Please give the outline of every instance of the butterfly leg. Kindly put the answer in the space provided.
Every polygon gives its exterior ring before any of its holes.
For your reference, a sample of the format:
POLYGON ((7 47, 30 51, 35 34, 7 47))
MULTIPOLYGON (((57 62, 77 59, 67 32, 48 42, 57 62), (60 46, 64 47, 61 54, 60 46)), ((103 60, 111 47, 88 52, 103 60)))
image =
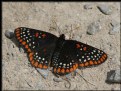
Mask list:
POLYGON ((68 78, 66 76, 62 78, 63 80, 67 81, 68 84, 65 84, 65 87, 69 89, 70 89, 71 85, 71 84, 68 78))
POLYGON ((76 71, 78 70, 74 71, 81 77, 86 81, 84 82, 86 82, 94 86, 95 86, 95 85, 89 82, 81 75, 76 71))

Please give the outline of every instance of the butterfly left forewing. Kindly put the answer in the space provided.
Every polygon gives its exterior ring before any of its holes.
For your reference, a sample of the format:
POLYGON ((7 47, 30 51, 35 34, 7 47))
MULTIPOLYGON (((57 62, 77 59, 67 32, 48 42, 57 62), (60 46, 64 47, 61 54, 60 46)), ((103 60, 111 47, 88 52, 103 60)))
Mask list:
POLYGON ((30 62, 32 65, 33 66, 39 68, 44 68, 44 69, 48 68, 49 63, 51 59, 52 54, 56 44, 55 43, 57 39, 57 37, 55 35, 39 30, 29 28, 22 27, 15 29, 15 33, 14 31, 15 36, 18 41, 24 48, 28 55, 30 62))
POLYGON ((54 35, 43 31, 29 28, 21 27, 17 28, 16 28, 14 32, 16 38, 19 42, 20 44, 24 46, 25 49, 27 49, 27 52, 35 51, 39 48, 44 47, 42 46, 47 45, 47 42, 49 44, 54 43, 57 39, 58 38, 54 35))

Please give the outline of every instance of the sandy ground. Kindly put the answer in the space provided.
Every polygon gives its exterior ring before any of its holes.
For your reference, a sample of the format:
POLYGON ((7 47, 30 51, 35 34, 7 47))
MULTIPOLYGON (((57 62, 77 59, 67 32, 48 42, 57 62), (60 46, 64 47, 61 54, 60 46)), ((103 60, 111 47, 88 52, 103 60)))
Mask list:
POLYGON ((107 77, 107 73, 108 71, 118 69, 120 66, 120 33, 117 33, 113 35, 111 35, 108 33, 111 28, 110 24, 113 20, 118 21, 120 20, 120 3, 116 2, 105 3, 103 2, 96 2, 92 3, 86 2, 81 3, 81 2, 47 2, 28 2, 30 3, 24 2, 3 2, 2 9, 2 85, 3 83, 2 88, 4 90, 30 90, 28 89, 37 90, 66 90, 70 89, 77 90, 119 90, 121 85, 117 84, 109 84, 105 82, 105 81, 107 77), (69 84, 65 81, 57 82, 53 81, 54 76, 49 70, 49 73, 47 79, 43 79, 39 73, 30 65, 25 53, 20 51, 10 39, 6 38, 4 34, 6 30, 10 30, 14 31, 14 29, 21 26, 26 27, 38 29, 45 31, 50 32, 58 36, 63 33, 65 34, 66 38, 67 39, 71 39, 80 41, 101 49, 105 51, 108 55, 108 57, 107 61, 103 64, 93 68, 88 68, 78 72, 89 82, 95 85, 95 86, 92 85, 84 81, 85 80, 78 75, 75 76, 75 78, 71 78, 70 82, 71 84, 71 88, 67 88, 65 85, 69 84), (102 30, 97 33, 93 35, 88 35, 87 32, 87 28, 91 22, 100 20, 101 29, 102 30), (106 5, 111 5, 113 13, 110 15, 106 15, 101 12, 100 11, 96 6, 101 4, 106 5), (92 9, 84 9, 84 8, 85 3, 86 4, 92 5, 92 9))

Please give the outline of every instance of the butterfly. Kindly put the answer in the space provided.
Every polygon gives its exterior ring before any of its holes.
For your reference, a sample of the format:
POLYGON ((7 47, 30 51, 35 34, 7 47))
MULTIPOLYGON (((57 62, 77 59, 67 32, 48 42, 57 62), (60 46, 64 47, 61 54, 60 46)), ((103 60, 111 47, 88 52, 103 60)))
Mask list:
POLYGON ((22 27, 18 27, 20 28, 16 28, 14 32, 15 36, 15 37, 17 40, 24 48, 27 53, 28 57, 30 62, 33 67, 43 69, 48 69, 50 66, 52 69, 52 71, 54 74, 63 75, 70 73, 74 71, 79 68, 84 68, 101 64, 107 59, 107 54, 101 50, 91 46, 75 40, 65 40, 65 35, 63 34, 58 37, 50 33, 43 31, 30 28, 22 27))

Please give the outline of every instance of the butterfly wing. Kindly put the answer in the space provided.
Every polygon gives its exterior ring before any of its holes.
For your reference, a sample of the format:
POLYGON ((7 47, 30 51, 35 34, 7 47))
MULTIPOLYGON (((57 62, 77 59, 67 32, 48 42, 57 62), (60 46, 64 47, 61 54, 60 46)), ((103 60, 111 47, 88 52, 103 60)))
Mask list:
POLYGON ((14 33, 16 38, 18 41, 24 48, 28 54, 29 59, 31 63, 34 67, 42 68, 46 68, 44 69, 48 68, 49 62, 50 64, 51 57, 53 53, 53 51, 55 47, 55 43, 57 39, 57 37, 55 35, 42 31, 34 29, 33 29, 22 27, 15 29, 14 33))
POLYGON ((107 54, 101 50, 86 44, 79 42, 75 42, 77 41, 73 42, 77 51, 76 55, 77 54, 76 56, 78 61, 78 66, 81 67, 86 67, 93 66, 101 64, 106 61, 107 57, 107 54))
POLYGON ((83 43, 77 41, 71 40, 66 40, 61 50, 58 61, 55 62, 54 69, 53 68, 54 73, 60 74, 64 75, 63 74, 69 73, 75 70, 80 67, 87 67, 95 65, 98 65, 104 62, 107 58, 106 52, 105 54, 103 51, 102 51, 98 49, 83 43))

